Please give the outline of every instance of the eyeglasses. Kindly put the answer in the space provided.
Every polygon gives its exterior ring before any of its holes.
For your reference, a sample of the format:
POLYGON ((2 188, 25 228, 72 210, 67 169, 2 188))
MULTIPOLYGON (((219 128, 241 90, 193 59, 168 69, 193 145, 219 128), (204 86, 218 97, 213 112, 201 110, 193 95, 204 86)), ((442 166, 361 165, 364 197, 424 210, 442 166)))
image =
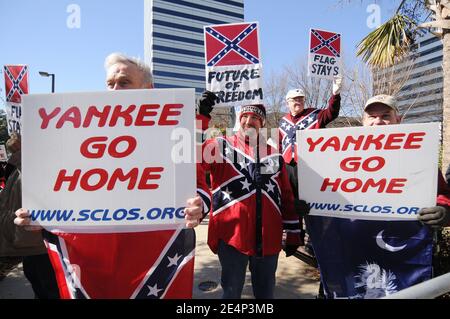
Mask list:
POLYGON ((294 101, 299 102, 304 101, 304 97, 302 96, 298 96, 300 97, 289 98, 290 101, 294 101))

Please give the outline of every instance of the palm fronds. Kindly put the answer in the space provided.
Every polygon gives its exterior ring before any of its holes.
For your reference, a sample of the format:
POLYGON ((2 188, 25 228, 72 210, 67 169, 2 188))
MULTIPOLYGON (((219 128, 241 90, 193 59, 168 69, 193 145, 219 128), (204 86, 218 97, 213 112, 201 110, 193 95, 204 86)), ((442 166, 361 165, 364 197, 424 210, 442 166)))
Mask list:
POLYGON ((404 15, 396 14, 388 21, 370 33, 358 44, 357 51, 357 56, 362 56, 363 61, 372 66, 383 68, 391 66, 397 61, 402 59, 409 51, 409 47, 413 42, 413 38, 410 31, 415 24, 411 19, 404 15))

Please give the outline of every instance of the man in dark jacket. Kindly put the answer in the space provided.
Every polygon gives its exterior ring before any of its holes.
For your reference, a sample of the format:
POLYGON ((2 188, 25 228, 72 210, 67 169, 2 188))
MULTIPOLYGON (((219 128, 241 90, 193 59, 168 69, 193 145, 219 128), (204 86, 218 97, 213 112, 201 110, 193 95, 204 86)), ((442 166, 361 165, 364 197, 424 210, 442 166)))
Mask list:
POLYGON ((21 155, 20 146, 21 140, 19 134, 12 134, 11 138, 7 141, 6 146, 8 150, 12 154, 8 162, 11 166, 15 167, 8 179, 5 187, 0 194, 0 256, 5 257, 23 257, 23 270, 26 277, 31 284, 37 299, 59 299, 59 293, 54 272, 42 238, 41 232, 30 232, 20 227, 14 226, 15 211, 22 207, 21 192, 21 155))

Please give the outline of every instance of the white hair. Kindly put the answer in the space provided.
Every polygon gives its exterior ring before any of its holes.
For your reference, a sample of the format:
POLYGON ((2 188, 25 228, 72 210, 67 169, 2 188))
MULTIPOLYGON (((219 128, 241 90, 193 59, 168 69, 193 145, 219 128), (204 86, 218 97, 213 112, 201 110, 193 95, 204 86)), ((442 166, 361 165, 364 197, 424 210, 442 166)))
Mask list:
POLYGON ((142 73, 144 77, 144 84, 150 84, 153 88, 153 78, 152 73, 150 67, 138 58, 130 57, 124 54, 120 53, 112 53, 105 58, 104 66, 106 71, 113 65, 117 63, 130 63, 136 66, 142 73))

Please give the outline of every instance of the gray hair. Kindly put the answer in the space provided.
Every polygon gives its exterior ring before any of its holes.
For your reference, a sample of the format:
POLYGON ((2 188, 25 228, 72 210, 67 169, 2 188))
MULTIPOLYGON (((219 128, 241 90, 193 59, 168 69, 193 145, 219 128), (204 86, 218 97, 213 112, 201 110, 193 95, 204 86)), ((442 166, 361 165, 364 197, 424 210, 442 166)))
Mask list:
POLYGON ((21 136, 19 133, 13 132, 10 137, 7 141, 6 144, 6 148, 9 153, 13 154, 20 150, 21 148, 21 136))
POLYGON ((135 65, 142 73, 144 77, 144 83, 149 84, 153 87, 153 78, 151 70, 149 66, 144 63, 144 62, 137 58, 126 56, 125 54, 119 53, 111 53, 111 54, 107 56, 105 60, 104 65, 106 72, 113 65, 117 63, 129 63, 135 65))

